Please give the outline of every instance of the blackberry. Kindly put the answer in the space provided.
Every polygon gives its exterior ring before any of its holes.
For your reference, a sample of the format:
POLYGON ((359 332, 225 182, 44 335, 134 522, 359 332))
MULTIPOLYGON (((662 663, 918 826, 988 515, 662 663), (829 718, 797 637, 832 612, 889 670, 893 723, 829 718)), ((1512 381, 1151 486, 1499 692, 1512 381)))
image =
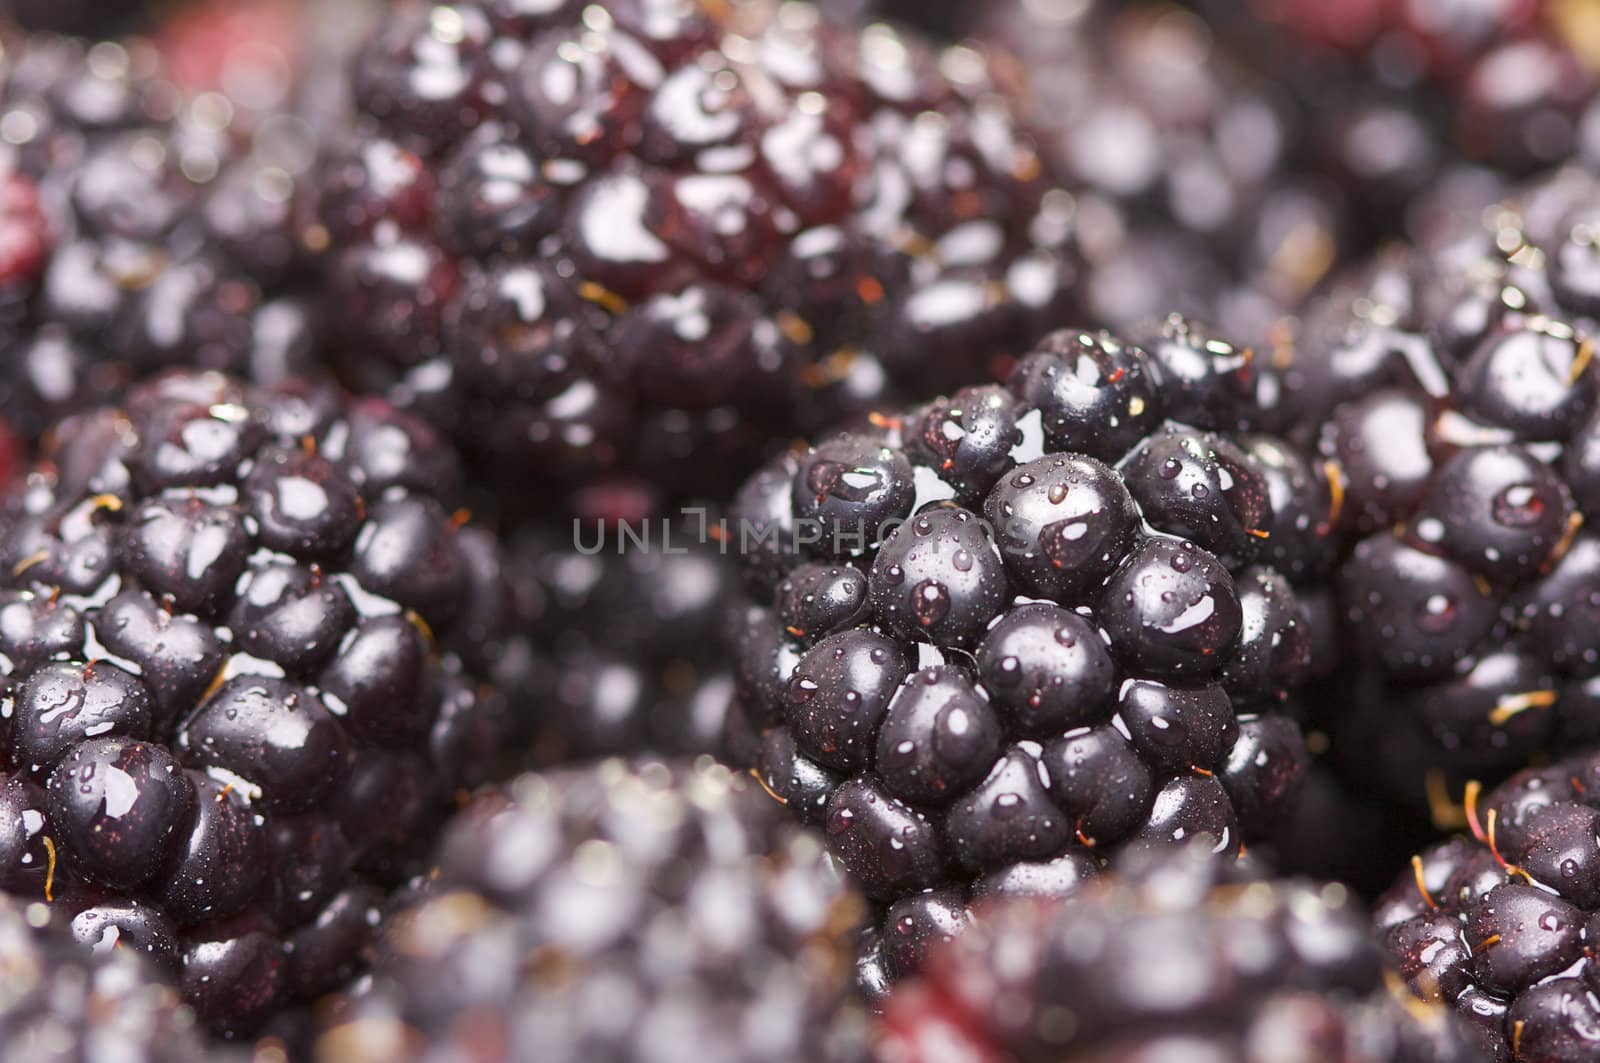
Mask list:
POLYGON ((299 118, 259 112, 220 93, 188 95, 175 87, 152 44, 138 41, 93 43, 37 34, 9 44, 0 62, 0 116, 9 131, 0 154, 7 253, 0 257, 0 342, 7 354, 0 378, 0 412, 30 443, 56 419, 116 399, 133 379, 178 365, 248 374, 266 382, 313 367, 314 313, 298 294, 304 281, 294 208, 295 185, 314 158, 314 134, 299 118))
MULTIPOLYGON (((726 538, 740 558, 752 602, 736 616, 739 706, 730 729, 730 756, 754 764, 768 789, 802 819, 822 827, 834 852, 869 897, 886 905, 884 939, 892 940, 906 906, 958 910, 967 898, 1026 882, 1071 881, 1127 841, 1211 835, 1219 851, 1238 852, 1245 837, 1262 838, 1294 795, 1307 758, 1301 731, 1284 700, 1310 668, 1311 618, 1292 582, 1311 590, 1331 563, 1329 486, 1294 448, 1270 436, 1236 430, 1254 417, 1249 359, 1180 319, 1169 320, 1140 347, 1103 333, 1051 333, 1018 363, 1007 386, 978 386, 777 458, 743 487, 730 510, 726 538)), ((915 967, 914 948, 891 959, 893 975, 915 967)))
POLYGON ((208 1057, 191 1015, 157 973, 130 949, 107 947, 86 952, 64 924, 61 914, 44 905, 0 895, 0 951, 6 976, 6 994, 0 1009, 0 1026, 6 1033, 6 1054, 9 1058, 60 1061, 118 1058, 145 1063, 198 1063, 208 1057))
POLYGON ((1425 999, 1443 1002, 1464 1019, 1484 1059, 1560 1061, 1592 1058, 1600 1035, 1600 1007, 1595 994, 1596 969, 1592 943, 1600 901, 1600 811, 1595 807, 1593 782, 1600 777, 1600 756, 1586 751, 1542 768, 1526 769, 1480 798, 1477 787, 1469 788, 1467 810, 1471 833, 1426 849, 1377 906, 1374 919, 1385 945, 1414 991, 1425 999))
POLYGON ((209 1026, 228 1033, 251 1029, 281 1005, 327 992, 358 964, 380 888, 409 874, 456 789, 480 782, 513 732, 497 680, 512 688, 519 650, 495 539, 449 508, 462 487, 454 457, 429 427, 376 399, 349 399, 327 385, 249 386, 217 374, 175 373, 133 388, 123 405, 80 414, 52 430, 42 460, 6 500, 0 587, 0 650, 7 708, 0 759, 6 842, 0 849, 0 888, 50 902, 88 945, 113 941, 142 953, 180 980, 185 999, 209 1026))
POLYGON ((483 796, 454 820, 437 853, 438 869, 421 895, 390 917, 374 972, 319 1035, 316 1054, 324 1060, 444 1060, 484 1054, 545 1060, 712 1061, 865 1060, 865 1022, 849 999, 848 938, 862 911, 814 836, 788 824, 750 782, 706 761, 643 759, 527 776, 483 796))
POLYGON ((1587 688, 1600 670, 1600 644, 1594 640, 1595 562, 1600 556, 1590 527, 1600 500, 1590 488, 1588 441, 1600 431, 1589 309, 1581 293, 1588 229, 1582 218, 1595 178, 1576 170, 1560 173, 1431 242, 1386 258, 1311 309, 1283 379, 1286 412, 1303 424, 1323 423, 1320 446, 1339 471, 1342 525, 1359 538, 1338 578, 1344 632, 1360 670, 1358 696, 1343 694, 1327 709, 1336 747, 1363 783, 1414 800, 1455 789, 1470 778, 1496 781, 1537 755, 1591 740, 1598 730, 1587 688))
POLYGON ((1448 1011, 1392 995, 1360 907, 1342 886, 1299 879, 1274 879, 1193 846, 1168 852, 1138 851, 1064 901, 1006 898, 981 911, 971 929, 940 949, 924 980, 897 991, 886 1008, 880 1057, 888 1063, 931 1063, 955 1059, 1058 1060, 1231 1060, 1252 1063, 1291 1058, 1362 1063, 1437 1063, 1474 1058, 1448 1011))
POLYGON ((922 394, 943 379, 967 375, 1065 315, 1072 278, 1070 197, 1053 190, 1038 156, 977 52, 945 53, 880 25, 863 31, 828 25, 810 5, 747 0, 711 9, 690 2, 554 4, 536 11, 486 1, 400 6, 352 64, 356 127, 322 169, 317 240, 330 246, 328 283, 347 331, 343 372, 362 389, 390 394, 452 429, 472 455, 553 476, 570 487, 635 477, 665 494, 705 495, 734 484, 782 437, 870 407, 895 389, 922 394))

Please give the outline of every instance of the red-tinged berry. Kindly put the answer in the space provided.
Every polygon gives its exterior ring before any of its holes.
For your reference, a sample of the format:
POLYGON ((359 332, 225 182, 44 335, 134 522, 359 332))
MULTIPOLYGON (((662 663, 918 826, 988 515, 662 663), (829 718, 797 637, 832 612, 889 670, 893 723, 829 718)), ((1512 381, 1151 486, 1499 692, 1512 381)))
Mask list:
POLYGON ((537 468, 573 490, 634 479, 650 483, 658 499, 729 488, 780 441, 896 397, 921 398, 944 381, 989 372, 1022 338, 1063 320, 1076 279, 1068 198, 1055 190, 1000 80, 976 51, 945 55, 908 32, 830 24, 808 5, 746 0, 722 7, 612 3, 557 5, 531 13, 494 4, 402 5, 355 57, 351 74, 356 108, 347 145, 325 163, 318 220, 333 244, 328 277, 347 334, 345 373, 426 413, 485 461, 537 468))

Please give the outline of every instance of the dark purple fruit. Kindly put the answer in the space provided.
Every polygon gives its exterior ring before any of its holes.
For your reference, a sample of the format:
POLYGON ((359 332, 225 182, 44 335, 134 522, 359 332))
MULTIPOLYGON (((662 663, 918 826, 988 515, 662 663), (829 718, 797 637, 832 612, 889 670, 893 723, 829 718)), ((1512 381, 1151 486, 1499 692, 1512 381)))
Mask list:
MULTIPOLYGON (((865 1014, 850 991, 848 953, 866 908, 811 833, 790 824, 750 779, 706 762, 611 759, 587 767, 526 776, 480 795, 455 817, 431 859, 438 871, 388 910, 372 974, 354 987, 340 1007, 318 1013, 315 1048, 320 1057, 375 1061, 393 1052, 395 1022, 438 1051, 470 1056, 489 1044, 497 1055, 608 1059, 640 1058, 654 1052, 646 1030, 589 1005, 616 992, 693 1039, 696 1053, 763 1063, 800 1059, 846 1063, 867 1057, 865 1014), (566 974, 551 982, 540 961, 555 950, 572 961, 566 974)), ((335 971, 346 920, 364 917, 370 897, 342 894, 319 920, 297 934, 287 970, 292 981, 310 964, 335 971)), ((904 962, 959 917, 959 910, 931 899, 910 911, 893 953, 904 962)))
MULTIPOLYGON (((876 1000, 958 922, 954 908, 994 893, 1067 891, 1121 848, 1164 845, 1203 834, 1229 855, 1272 834, 1296 801, 1310 761, 1293 696, 1318 667, 1338 667, 1327 590, 1316 586, 1338 558, 1336 488, 1296 445, 1274 436, 1188 428, 1156 417, 1162 371, 1147 355, 1106 335, 1059 333, 1042 340, 1013 373, 1009 396, 988 385, 961 390, 907 414, 879 413, 864 427, 771 462, 746 483, 731 510, 749 604, 732 611, 728 627, 738 662, 737 696, 727 720, 724 756, 753 768, 769 792, 805 822, 820 825, 831 851, 886 913, 856 957, 861 988, 876 1000)), ((1224 426, 1252 425, 1267 411, 1250 388, 1203 379, 1206 369, 1190 363, 1195 391, 1188 399, 1224 426)))

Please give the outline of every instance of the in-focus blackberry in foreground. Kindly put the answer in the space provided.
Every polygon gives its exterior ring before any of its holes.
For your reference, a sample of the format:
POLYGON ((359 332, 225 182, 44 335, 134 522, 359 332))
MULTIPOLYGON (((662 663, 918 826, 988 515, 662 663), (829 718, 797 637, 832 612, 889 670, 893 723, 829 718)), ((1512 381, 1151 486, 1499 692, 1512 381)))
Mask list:
POLYGON ((1285 405, 1304 425, 1322 424, 1320 446, 1339 471, 1343 527, 1360 539, 1339 573, 1340 606, 1359 689, 1335 693, 1326 722, 1342 761, 1363 783, 1418 802, 1429 787, 1435 798, 1474 777, 1493 782, 1541 755, 1590 743, 1600 734, 1600 543, 1593 528, 1600 509, 1600 383, 1593 364, 1597 285, 1594 176, 1576 169, 1557 174, 1480 216, 1470 216, 1429 243, 1384 257, 1357 279, 1336 289, 1308 315, 1282 375, 1285 405))
POLYGON ((254 103, 219 93, 186 94, 148 41, 90 42, 42 34, 4 41, 0 66, 0 234, 5 241, 0 260, 0 415, 29 442, 60 417, 118 398, 132 381, 167 367, 218 369, 273 382, 313 366, 315 317, 306 300, 294 202, 299 182, 315 158, 314 132, 304 121, 283 111, 288 85, 258 85, 254 103))
POLYGON ((831 848, 869 896, 889 906, 862 975, 871 987, 914 969, 929 942, 959 926, 970 895, 1068 891, 1122 842, 1210 835, 1221 852, 1266 833, 1293 798, 1307 760, 1302 734, 1284 699, 1311 667, 1309 593, 1333 560, 1330 485, 1301 454, 1277 438, 1248 431, 1260 414, 1252 356, 1175 317, 1137 346, 1104 334, 1067 331, 1049 335, 1019 362, 1006 385, 975 386, 774 459, 742 488, 729 511, 728 548, 739 555, 753 603, 733 619, 740 699, 729 744, 794 815, 822 827, 831 848))
POLYGON ((0 894, 0 969, 4 974, 4 992, 0 996, 0 1029, 5 1033, 0 1058, 17 1063, 28 1061, 126 1060, 130 1063, 198 1063, 207 1058, 191 1012, 182 1006, 175 991, 134 950, 109 947, 88 951, 66 930, 62 913, 42 904, 0 894))
POLYGON ((582 487, 613 474, 640 475, 661 495, 726 490, 787 436, 875 402, 901 384, 920 398, 953 375, 964 379, 1061 318, 1071 281, 1071 198, 1052 193, 1043 166, 977 51, 942 51, 889 29, 829 25, 806 3, 516 3, 401 4, 355 60, 351 78, 358 118, 347 146, 324 166, 316 243, 327 245, 332 297, 348 332, 343 369, 354 383, 413 405, 456 433, 468 451, 582 487))
POLYGON ((248 387, 218 374, 175 373, 132 390, 123 404, 78 416, 54 428, 42 460, 5 501, 0 559, 0 651, 8 709, 0 749, 0 887, 50 904, 85 945, 137 951, 175 978, 201 1019, 220 1030, 247 1030, 282 1004, 327 992, 354 970, 370 933, 380 888, 410 874, 456 788, 477 784, 505 752, 508 710, 491 677, 527 659, 511 627, 497 542, 453 507, 462 487, 454 456, 429 427, 376 399, 350 399, 328 386, 248 387))
POLYGON ((1148 849, 1128 854, 1117 868, 1063 903, 1012 899, 984 908, 970 931, 939 949, 924 979, 895 992, 885 1016, 880 1057, 885 1063, 1182 1061, 1186 1063, 1466 1063, 1474 1058, 1449 1012, 1390 990, 1363 912, 1342 886, 1302 880, 1275 880, 1192 846, 1164 852, 1148 849))
POLYGON ((374 972, 319 1035, 318 1058, 339 1063, 506 1058, 568 1063, 603 1060, 633 1063, 773 1063, 865 1060, 865 1016, 848 998, 851 940, 864 907, 830 863, 819 839, 788 821, 749 780, 711 763, 644 759, 523 777, 464 810, 442 841, 435 874, 418 897, 391 915, 374 972))
POLYGON ((1418 996, 1447 1004, 1465 1019, 1485 1060, 1554 1063, 1593 1059, 1600 1050, 1600 969, 1594 957, 1600 917, 1600 757, 1589 751, 1547 767, 1523 771, 1483 797, 1468 796, 1470 833, 1423 852, 1379 904, 1374 919, 1394 960, 1418 996))

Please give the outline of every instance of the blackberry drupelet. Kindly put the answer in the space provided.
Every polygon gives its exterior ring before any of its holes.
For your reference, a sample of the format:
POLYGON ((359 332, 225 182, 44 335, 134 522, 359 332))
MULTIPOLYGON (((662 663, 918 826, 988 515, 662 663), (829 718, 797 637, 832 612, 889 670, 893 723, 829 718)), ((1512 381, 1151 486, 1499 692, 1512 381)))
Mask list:
POLYGON ((208 1058, 191 1014, 157 972, 130 949, 107 947, 86 952, 65 926, 61 912, 11 896, 0 895, 0 970, 5 971, 4 995, 0 999, 0 1028, 5 1034, 0 1056, 7 1061, 57 1063, 85 1060, 117 1059, 137 1063, 197 1063, 208 1058))
POLYGON ((1272 437, 1238 430, 1256 415, 1251 358, 1174 318, 1140 348, 1102 333, 1052 333, 1019 362, 1007 386, 979 386, 775 459, 744 486, 730 510, 729 532, 753 601, 735 619, 740 704, 731 719, 729 747, 796 816, 823 827, 831 848, 869 897, 886 905, 882 955, 862 972, 870 987, 916 968, 927 941, 959 918, 969 896, 1068 888, 1123 842, 1210 835, 1219 851, 1238 852, 1245 837, 1262 838, 1293 798, 1307 759, 1300 728, 1283 701, 1310 667, 1311 621, 1296 585, 1310 590, 1331 564, 1329 484, 1292 447, 1272 437))
POLYGON ((1432 242, 1385 258, 1310 311, 1282 380, 1284 412, 1303 424, 1322 423, 1322 454, 1339 469, 1342 525, 1360 539, 1339 572, 1340 607, 1360 686, 1342 691, 1326 711, 1336 750, 1362 784, 1416 800, 1454 790, 1471 777, 1493 782, 1537 756, 1600 738, 1594 686, 1600 671, 1596 602, 1600 602, 1600 544, 1591 528, 1599 513, 1590 440, 1600 437, 1600 381, 1593 368, 1589 205, 1600 183, 1574 169, 1555 176, 1432 242))
POLYGON ((142 41, 92 43, 36 34, 7 44, 0 61, 0 119, 6 131, 0 151, 0 221, 7 247, 0 259, 0 347, 6 355, 0 377, 0 412, 30 443, 56 419, 117 398, 132 380, 174 366, 225 370, 275 382, 312 366, 314 323, 311 307, 301 298, 301 258, 293 202, 297 180, 310 168, 315 152, 313 131, 294 116, 256 111, 219 93, 186 96, 170 80, 153 46, 142 41))
POLYGON ((1517 774, 1482 798, 1470 788, 1467 807, 1471 832, 1423 852, 1376 906, 1375 922, 1395 963, 1419 997, 1446 1003, 1463 1018, 1485 1060, 1554 1063, 1592 1059, 1600 1048, 1600 1013, 1594 943, 1600 914, 1600 756, 1591 751, 1517 774))
POLYGON ((636 475, 667 496, 728 490, 784 437, 869 407, 899 387, 921 396, 953 376, 966 377, 1064 316, 1074 271, 1070 253, 1071 197, 1057 193, 979 53, 943 52, 889 29, 830 26, 807 4, 746 0, 709 7, 685 0, 521 6, 487 1, 400 5, 352 65, 356 128, 323 169, 317 240, 330 245, 329 286, 349 333, 343 370, 363 390, 388 393, 453 431, 471 454, 580 486, 636 475))
POLYGON ((318 1038, 318 1056, 330 1061, 438 1061, 484 1057, 570 1063, 602 1059, 619 1063, 787 1063, 792 1060, 853 1061, 866 1059, 864 1015, 849 999, 849 939, 863 911, 815 836, 791 824, 748 780, 712 763, 643 759, 527 776, 484 796, 455 819, 437 852, 438 870, 421 894, 389 919, 374 972, 318 1038))
POLYGON ((496 763, 513 729, 497 682, 515 691, 527 654, 512 623, 497 542, 451 507, 462 488, 455 458, 430 427, 376 399, 348 399, 328 385, 250 386, 217 374, 172 373, 131 390, 124 404, 80 415, 54 428, 41 461, 5 501, 0 559, 0 667, 8 705, 0 749, 1 889, 48 901, 86 945, 120 944, 172 974, 202 1021, 223 1032, 246 1032, 283 1004, 326 993, 358 965, 382 887, 410 874, 458 787, 474 786, 496 763))
POLYGON ((1170 851, 1138 850, 1068 900, 1005 899, 981 911, 972 930, 941 948, 924 979, 896 991, 885 1013, 879 1057, 886 1063, 952 1063, 981 1060, 1032 1063, 1181 1060, 1187 1063, 1273 1063, 1288 1059, 1335 1063, 1461 1063, 1474 1058, 1451 1014, 1391 991, 1362 909, 1342 886, 1298 879, 1274 879, 1191 846, 1170 851))

